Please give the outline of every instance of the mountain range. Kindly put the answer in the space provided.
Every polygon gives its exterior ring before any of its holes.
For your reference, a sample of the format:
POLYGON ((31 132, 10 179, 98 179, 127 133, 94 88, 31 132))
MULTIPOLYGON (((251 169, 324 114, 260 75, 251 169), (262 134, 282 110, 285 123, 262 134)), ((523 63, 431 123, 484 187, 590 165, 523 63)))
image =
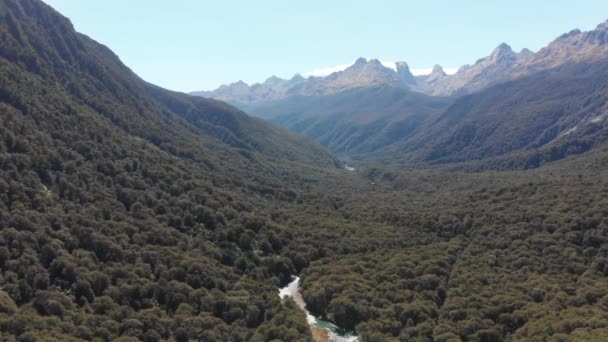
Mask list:
POLYGON ((216 98, 245 107, 268 101, 282 99, 292 96, 328 95, 354 88, 384 85, 399 86, 429 95, 446 96, 469 94, 483 89, 490 85, 564 64, 601 59, 605 52, 606 27, 608 22, 604 22, 591 31, 585 32, 576 29, 559 37, 536 53, 524 48, 518 53, 513 51, 509 45, 502 43, 488 56, 477 60, 474 64, 461 66, 457 72, 451 75, 446 74, 440 65, 435 65, 430 74, 414 76, 406 62, 395 62, 393 68, 383 65, 379 60, 359 58, 349 67, 342 71, 335 72, 325 77, 303 77, 299 74, 288 80, 272 76, 262 83, 257 83, 250 86, 241 81, 227 85, 223 85, 212 91, 194 91, 193 95, 216 98))
POLYGON ((488 56, 480 59, 473 64, 462 66, 454 75, 447 75, 439 65, 429 75, 413 76, 406 62, 397 62, 393 70, 377 60, 360 58, 350 67, 325 77, 304 78, 298 75, 289 81, 273 77, 263 83, 249 86, 241 82, 221 87, 215 91, 192 93, 227 101, 254 115, 310 137, 344 158, 354 160, 382 160, 410 164, 428 164, 502 157, 511 153, 528 154, 531 162, 507 162, 526 166, 538 165, 538 160, 551 160, 586 150, 603 139, 603 133, 596 133, 603 125, 603 105, 589 109, 586 101, 572 100, 570 93, 592 94, 597 98, 603 98, 602 70, 608 55, 606 40, 608 23, 602 23, 590 32, 574 30, 559 37, 536 53, 525 48, 517 54, 506 44, 501 44, 488 56), (467 154, 464 158, 447 156, 452 150, 449 145, 457 146, 458 153, 474 148, 474 144, 483 145, 485 152, 467 154), (502 135, 496 146, 487 146, 485 138, 502 135), (542 150, 543 157, 529 155, 531 150, 542 150), (520 101, 523 97, 537 103, 536 107, 520 101), (477 109, 466 107, 465 103, 474 103, 477 109), (477 100, 485 97, 491 98, 492 102, 477 100), (524 120, 535 124, 521 125, 524 120))
POLYGON ((404 88, 430 95, 445 96, 468 93, 482 89, 489 84, 505 79, 510 71, 523 64, 535 55, 529 49, 524 49, 519 53, 515 53, 508 44, 502 43, 490 55, 477 61, 474 65, 464 65, 453 75, 447 75, 440 65, 435 65, 430 74, 414 76, 411 71, 407 62, 395 62, 393 68, 385 65, 377 59, 358 58, 353 64, 342 71, 338 71, 324 77, 317 77, 313 76, 305 78, 299 74, 290 79, 283 79, 273 76, 262 83, 257 83, 250 86, 241 81, 227 85, 223 85, 212 91, 194 91, 193 95, 215 98, 245 107, 268 101, 284 99, 291 96, 308 96, 329 95, 355 88, 381 86, 391 86, 404 88))

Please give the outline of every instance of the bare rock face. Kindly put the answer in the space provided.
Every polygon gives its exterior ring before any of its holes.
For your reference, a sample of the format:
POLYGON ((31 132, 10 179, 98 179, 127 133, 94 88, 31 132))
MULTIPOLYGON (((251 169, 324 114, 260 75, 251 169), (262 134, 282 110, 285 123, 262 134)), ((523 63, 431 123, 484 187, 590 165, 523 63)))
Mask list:
POLYGON ((418 76, 417 75, 416 80, 415 89, 423 93, 430 94, 434 94, 436 88, 444 82, 448 76, 440 65, 435 65, 432 70, 431 74, 418 76))
POLYGON ((576 29, 560 36, 536 54, 526 48, 518 53, 514 52, 509 45, 504 43, 500 45, 488 56, 477 61, 474 65, 461 67, 457 73, 441 79, 435 79, 429 76, 419 77, 417 87, 419 91, 433 95, 457 95, 474 93, 493 85, 563 65, 584 62, 591 62, 608 59, 608 21, 597 26, 595 30, 586 32, 576 29))
POLYGON ((417 81, 416 80, 414 76, 411 72, 409 66, 406 62, 402 61, 395 63, 396 69, 397 74, 398 74, 400 80, 405 84, 411 85, 415 85, 417 81))
POLYGON ((282 79, 275 76, 268 78, 265 82, 254 84, 250 86, 241 81, 229 85, 225 85, 213 91, 194 92, 191 94, 214 98, 230 102, 237 105, 250 106, 269 101, 280 100, 292 96, 310 96, 329 95, 356 88, 386 85, 391 85, 400 87, 415 83, 415 79, 405 62, 399 62, 396 71, 383 65, 378 59, 372 59, 358 58, 353 65, 342 71, 336 72, 324 77, 313 77, 305 78, 298 74, 289 80, 282 79))
POLYGON ((291 89, 301 83, 307 80, 299 74, 295 74, 290 80, 280 78, 276 76, 272 76, 262 83, 258 83, 250 85, 242 81, 240 81, 227 85, 223 85, 212 91, 199 91, 190 93, 193 95, 212 98, 229 102, 236 105, 249 105, 262 102, 276 100, 286 97, 291 89))
POLYGON ((193 94, 227 101, 237 105, 251 106, 270 101, 280 100, 293 96, 317 96, 330 95, 357 88, 372 87, 385 85, 402 88, 437 96, 450 96, 474 93, 496 84, 504 82, 569 63, 590 62, 608 58, 608 20, 591 31, 583 32, 577 29, 564 34, 536 53, 524 48, 518 53, 505 43, 500 44, 486 57, 480 59, 471 65, 463 65, 454 75, 447 75, 441 67, 436 65, 430 75, 414 76, 406 62, 395 62, 395 70, 384 66, 378 59, 358 58, 354 64, 342 71, 336 72, 324 77, 311 77, 307 78, 297 75, 289 80, 281 79, 275 76, 271 77, 264 82, 249 86, 241 82, 226 85, 209 92, 194 92, 193 94))
POLYGON ((591 62, 597 61, 608 58, 608 21, 597 26, 595 30, 584 32, 577 29, 571 31, 559 37, 541 50, 532 58, 525 63, 522 63, 514 70, 513 77, 517 77, 539 71, 553 68, 561 65, 570 63, 591 62))
POLYGON ((375 59, 367 60, 363 58, 359 58, 354 64, 343 71, 337 72, 330 75, 325 78, 321 78, 314 82, 308 82, 303 84, 299 92, 302 95, 328 95, 355 88, 366 87, 372 87, 382 85, 399 85, 401 82, 397 73, 393 70, 384 66, 379 60, 375 59))
POLYGON ((473 65, 466 65, 460 68, 456 74, 450 76, 444 75, 432 77, 436 73, 434 72, 429 76, 424 76, 419 78, 418 89, 425 93, 433 95, 442 95, 447 96, 457 94, 470 93, 478 91, 486 87, 507 77, 513 68, 521 61, 530 58, 533 54, 530 50, 526 49, 519 53, 514 52, 509 45, 502 43, 488 56, 479 60, 473 65))

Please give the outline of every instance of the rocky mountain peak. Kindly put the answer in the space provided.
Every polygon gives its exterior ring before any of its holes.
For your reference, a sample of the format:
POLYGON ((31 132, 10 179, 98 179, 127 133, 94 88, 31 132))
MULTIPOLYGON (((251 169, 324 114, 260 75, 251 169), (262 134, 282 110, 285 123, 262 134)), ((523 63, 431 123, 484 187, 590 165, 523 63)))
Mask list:
POLYGON ((265 80, 263 84, 271 87, 279 84, 285 81, 285 80, 282 79, 274 75, 265 80))
POLYGON ((506 43, 502 43, 497 47, 495 48, 490 56, 491 61, 492 60, 497 61, 515 56, 515 54, 511 47, 507 44, 506 43))
POLYGON ((523 48, 519 53, 518 55, 520 59, 526 59, 531 57, 535 54, 532 51, 526 48, 523 48))
POLYGON ((608 43, 608 21, 607 21, 598 25, 595 30, 586 33, 586 41, 596 44, 600 45, 604 45, 608 43))
POLYGON ((563 34, 556 39, 556 41, 564 40, 577 35, 581 34, 583 32, 579 29, 575 29, 563 34))
POLYGON ((494 53, 494 54, 501 53, 508 53, 513 52, 512 48, 508 44, 503 42, 498 46, 495 48, 494 53))
POLYGON ((265 82, 274 82, 279 81, 282 79, 274 75, 273 75, 268 78, 267 78, 265 82))
POLYGON ((306 94, 324 94, 333 93, 347 89, 358 87, 363 87, 375 85, 398 84, 404 82, 394 70, 385 66, 377 59, 372 59, 358 58, 353 65, 340 72, 336 72, 326 77, 321 79, 317 83, 305 85, 301 90, 306 94))
POLYGON ((363 57, 359 57, 355 62, 353 65, 354 66, 362 66, 366 64, 367 64, 367 59, 363 57))
POLYGON ((392 70, 386 67, 377 59, 372 59, 358 58, 354 64, 347 68, 341 73, 344 75, 367 74, 382 74, 394 72, 392 70))
POLYGON ((403 75, 412 75, 411 71, 408 64, 405 62, 401 61, 395 63, 396 71, 398 74, 403 75))
POLYGON ((377 59, 376 58, 368 60, 368 63, 374 65, 382 65, 382 63, 377 59))
POLYGON ((399 77, 403 82, 412 84, 416 83, 415 77, 414 76, 411 72, 409 66, 406 62, 402 61, 395 63, 396 69, 396 71, 399 77))
POLYGON ((403 61, 397 61, 399 62, 395 62, 395 63, 397 70, 401 69, 405 69, 409 70, 409 66, 407 62, 403 61))
POLYGON ((248 84, 241 80, 238 81, 230 84, 224 84, 219 87, 219 89, 238 89, 247 88, 249 87, 248 84))
POLYGON ((601 23, 596 27, 595 31, 608 31, 608 20, 605 21, 601 23))
MULTIPOLYGON (((538 71, 555 67, 567 63, 605 59, 608 55, 608 20, 596 26, 595 30, 584 32, 576 29, 562 35, 544 48, 536 52, 526 49, 516 52, 506 43, 500 44, 487 56, 470 65, 462 65, 454 75, 447 75, 441 66, 435 64, 431 74, 414 76, 406 62, 396 62, 394 68, 383 65, 378 59, 358 58, 353 64, 342 71, 323 76, 305 78, 296 74, 292 79, 286 80, 273 76, 260 85, 253 85, 249 95, 246 90, 247 86, 244 82, 221 87, 214 96, 221 99, 236 99, 235 102, 247 101, 251 102, 282 98, 292 94, 316 95, 321 94, 331 94, 352 88, 379 85, 388 85, 405 86, 420 92, 436 95, 445 95, 470 93, 478 91, 490 85, 538 71), (232 91, 235 95, 228 96, 232 91)), ((211 91, 204 94, 210 97, 211 91)))
POLYGON ((443 69, 442 66, 437 64, 438 65, 434 65, 434 66, 431 73, 432 76, 447 76, 447 75, 443 69))

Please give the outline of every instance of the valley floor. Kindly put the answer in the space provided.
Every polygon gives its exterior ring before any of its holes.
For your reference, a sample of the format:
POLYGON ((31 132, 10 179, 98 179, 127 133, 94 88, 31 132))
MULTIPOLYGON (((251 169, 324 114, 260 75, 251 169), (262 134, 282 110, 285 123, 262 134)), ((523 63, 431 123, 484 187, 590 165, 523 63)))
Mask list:
POLYGON ((356 328, 364 341, 413 340, 541 340, 545 338, 598 340, 608 332, 608 275, 606 247, 608 230, 606 194, 608 190, 608 156, 606 148, 534 170, 522 171, 463 173, 441 170, 404 172, 382 167, 362 168, 357 175, 326 177, 301 198, 311 197, 309 203, 319 203, 306 210, 286 211, 286 223, 304 229, 297 233, 298 249, 309 244, 321 255, 302 271, 302 294, 312 315, 323 317, 347 329, 356 328))

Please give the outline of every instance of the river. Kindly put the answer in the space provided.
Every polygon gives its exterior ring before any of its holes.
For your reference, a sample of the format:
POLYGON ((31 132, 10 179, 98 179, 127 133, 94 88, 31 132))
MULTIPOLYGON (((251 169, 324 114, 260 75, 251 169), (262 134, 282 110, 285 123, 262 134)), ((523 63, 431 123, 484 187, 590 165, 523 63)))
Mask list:
POLYGON ((291 297, 298 306, 305 312, 307 320, 311 328, 314 340, 317 342, 354 342, 358 340, 355 332, 351 331, 344 332, 341 328, 330 322, 318 319, 308 312, 305 307, 305 303, 299 289, 299 277, 294 277, 292 282, 279 290, 279 296, 282 298, 291 297))

